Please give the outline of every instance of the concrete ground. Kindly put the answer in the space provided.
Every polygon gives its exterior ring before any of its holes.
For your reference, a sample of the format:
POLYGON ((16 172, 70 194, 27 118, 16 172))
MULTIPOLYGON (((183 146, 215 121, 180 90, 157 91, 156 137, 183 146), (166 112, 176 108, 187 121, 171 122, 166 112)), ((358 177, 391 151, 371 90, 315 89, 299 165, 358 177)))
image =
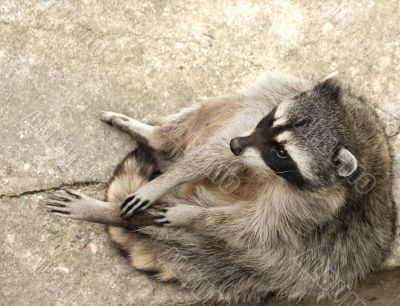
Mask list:
MULTIPOLYGON (((113 110, 150 122, 192 104, 203 97, 229 93, 254 80, 259 73, 276 69, 316 80, 334 70, 340 71, 342 81, 374 103, 384 122, 394 150, 396 182, 395 188, 396 200, 400 202, 399 166, 400 160, 400 28, 399 23, 400 5, 397 0, 371 1, 243 1, 239 0, 203 1, 188 1, 30 0, 2 0, 0 4, 0 234, 0 305, 194 305, 199 302, 192 294, 172 285, 159 284, 132 270, 113 247, 102 226, 50 217, 38 205, 38 201, 54 190, 64 187, 81 190, 93 196, 104 197, 105 184, 116 164, 134 145, 129 138, 100 123, 98 119, 100 110, 113 110)), ((400 270, 374 274, 356 290, 365 305, 400 305, 400 270)), ((273 305, 290 305, 281 300, 273 305)), ((319 305, 336 305, 332 301, 319 305)))

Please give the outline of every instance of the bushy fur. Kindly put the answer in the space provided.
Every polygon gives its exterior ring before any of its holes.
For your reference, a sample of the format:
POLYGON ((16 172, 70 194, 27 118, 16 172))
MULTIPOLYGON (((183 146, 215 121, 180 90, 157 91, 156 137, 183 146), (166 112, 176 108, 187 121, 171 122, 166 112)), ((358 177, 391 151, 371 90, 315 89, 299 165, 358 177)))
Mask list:
MULTIPOLYGON (((156 152, 141 145, 122 162, 109 184, 108 201, 120 203, 133 191, 152 179, 157 171, 167 172, 171 165, 182 163, 188 169, 201 174, 190 176, 190 181, 180 185, 159 200, 157 205, 166 206, 184 204, 198 207, 199 213, 183 227, 160 227, 148 222, 139 226, 137 231, 114 227, 110 229, 111 237, 129 252, 134 267, 152 274, 160 280, 176 280, 186 288, 191 289, 204 300, 256 303, 271 293, 291 299, 317 299, 328 298, 336 300, 350 298, 352 287, 369 273, 379 268, 387 256, 394 236, 395 210, 391 193, 392 182, 390 153, 387 140, 372 108, 346 90, 338 90, 336 83, 329 83, 329 87, 313 88, 329 99, 341 99, 332 111, 311 107, 290 110, 298 113, 320 118, 318 129, 323 129, 325 133, 316 134, 322 137, 329 130, 337 138, 344 139, 346 145, 355 155, 360 165, 357 174, 349 178, 337 178, 313 189, 300 190, 258 165, 250 166, 230 153, 228 141, 249 131, 277 105, 289 98, 309 99, 314 84, 309 81, 279 74, 273 74, 264 77, 241 95, 212 100, 171 117, 161 124, 158 134, 161 149, 156 152), (375 186, 367 192, 360 191, 360 171, 375 177, 375 186), (340 128, 325 125, 340 122, 340 128)), ((139 224, 141 218, 147 218, 158 207, 152 207, 148 212, 134 217, 139 224)), ((317 173, 318 164, 312 164, 317 173)))

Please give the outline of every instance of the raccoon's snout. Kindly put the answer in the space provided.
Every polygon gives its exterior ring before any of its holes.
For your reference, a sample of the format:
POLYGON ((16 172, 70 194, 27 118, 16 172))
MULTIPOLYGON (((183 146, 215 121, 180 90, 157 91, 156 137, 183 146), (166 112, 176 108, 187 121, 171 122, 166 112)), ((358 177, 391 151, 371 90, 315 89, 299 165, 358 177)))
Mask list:
POLYGON ((230 148, 233 154, 236 156, 240 155, 243 151, 243 148, 238 139, 239 138, 235 138, 230 141, 230 148))

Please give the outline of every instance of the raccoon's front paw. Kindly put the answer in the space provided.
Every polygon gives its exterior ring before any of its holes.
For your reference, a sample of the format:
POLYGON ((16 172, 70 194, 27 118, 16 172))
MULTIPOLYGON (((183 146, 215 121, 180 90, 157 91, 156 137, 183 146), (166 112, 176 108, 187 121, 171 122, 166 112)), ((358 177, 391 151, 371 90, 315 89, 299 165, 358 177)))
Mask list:
POLYGON ((194 219, 201 215, 202 208, 200 207, 189 205, 178 204, 174 206, 170 207, 163 208, 153 214, 155 223, 164 226, 172 226, 179 227, 186 226, 192 223, 194 219))
POLYGON ((140 188, 134 193, 128 196, 122 204, 121 207, 121 217, 128 219, 138 212, 146 210, 150 206, 160 197, 152 188, 148 188, 144 187, 140 188))

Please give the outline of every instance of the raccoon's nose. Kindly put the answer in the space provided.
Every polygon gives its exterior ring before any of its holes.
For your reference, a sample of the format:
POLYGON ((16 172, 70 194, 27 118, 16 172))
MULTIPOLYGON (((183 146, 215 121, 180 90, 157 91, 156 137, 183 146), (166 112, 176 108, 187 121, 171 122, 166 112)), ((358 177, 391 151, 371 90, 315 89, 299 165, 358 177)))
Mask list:
POLYGON ((238 139, 236 138, 235 138, 230 141, 230 148, 233 154, 236 156, 240 155, 243 151, 243 148, 240 143, 238 139))

